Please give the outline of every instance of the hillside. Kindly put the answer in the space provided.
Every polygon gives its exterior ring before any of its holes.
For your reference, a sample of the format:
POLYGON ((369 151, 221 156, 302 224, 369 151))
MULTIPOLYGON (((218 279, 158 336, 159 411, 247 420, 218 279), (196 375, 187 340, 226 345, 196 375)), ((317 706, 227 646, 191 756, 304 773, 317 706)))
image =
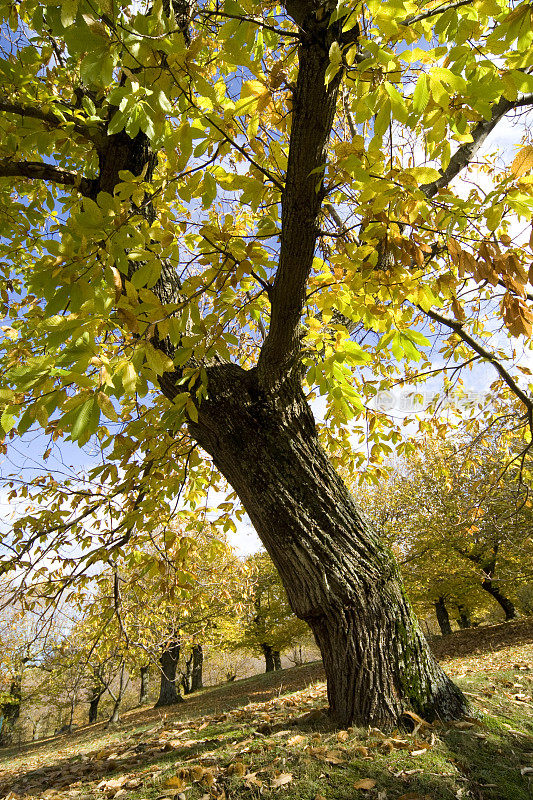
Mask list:
POLYGON ((427 724, 414 717, 412 732, 398 731, 388 737, 374 729, 333 730, 325 713, 326 697, 321 664, 314 663, 205 690, 165 714, 149 707, 125 713, 121 726, 105 731, 102 724, 85 727, 75 733, 0 752, 0 797, 15 800, 19 798, 55 800, 201 800, 250 800, 277 796, 286 800, 358 800, 454 800, 461 797, 482 800, 529 800, 533 781, 533 624, 529 620, 467 632, 461 631, 435 643, 433 647, 472 701, 472 716, 456 724, 427 724))

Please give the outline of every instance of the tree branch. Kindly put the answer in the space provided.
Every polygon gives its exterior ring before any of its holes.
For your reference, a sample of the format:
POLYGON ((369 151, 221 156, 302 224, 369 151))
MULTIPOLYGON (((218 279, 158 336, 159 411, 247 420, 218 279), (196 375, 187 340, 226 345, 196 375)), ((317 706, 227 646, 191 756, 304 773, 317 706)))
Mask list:
POLYGON ((303 40, 299 50, 299 69, 294 96, 291 133, 285 185, 282 195, 282 225, 278 267, 269 297, 271 304, 271 319, 269 331, 262 348, 258 364, 259 379, 264 389, 270 389, 286 377, 297 364, 300 347, 299 324, 306 298, 305 287, 312 267, 319 227, 317 221, 323 198, 323 171, 327 161, 326 150, 335 115, 341 72, 326 86, 325 75, 329 62, 329 47, 336 35, 336 26, 327 27, 328 19, 317 22, 312 12, 317 8, 312 1, 287 0, 286 7, 288 12, 302 28, 303 40))
POLYGON ((421 191, 429 198, 433 197, 440 189, 446 186, 469 164, 497 124, 509 111, 525 105, 533 104, 533 95, 528 94, 520 97, 513 101, 508 100, 502 96, 497 104, 493 107, 490 119, 479 122, 471 132, 473 142, 468 142, 461 145, 451 158, 447 168, 442 172, 441 177, 431 183, 420 186, 421 191))
POLYGON ((420 21, 445 12, 449 10, 458 8, 462 6, 472 4, 474 0, 458 0, 458 2, 448 4, 444 4, 435 8, 426 11, 419 14, 408 17, 402 22, 399 23, 404 26, 408 26, 420 21))
POLYGON ((39 120, 55 128, 59 128, 66 124, 72 126, 73 130, 84 138, 96 144, 100 144, 104 133, 103 128, 100 130, 98 125, 90 126, 84 124, 71 115, 63 112, 43 111, 43 109, 12 102, 0 101, 0 112, 8 113, 39 120))
POLYGON ((462 323, 447 318, 430 309, 426 311, 419 306, 416 307, 421 311, 435 321, 447 327, 453 331, 475 352, 484 359, 491 363, 501 378, 517 398, 521 401, 528 411, 528 415, 531 421, 533 413, 533 399, 528 396, 519 386, 515 380, 496 357, 475 340, 468 332, 464 330, 462 323))
POLYGON ((85 197, 91 196, 93 190, 94 182, 77 174, 53 165, 41 162, 21 161, 4 160, 0 162, 0 178, 5 177, 10 177, 21 178, 31 180, 41 180, 48 181, 75 188, 85 197))

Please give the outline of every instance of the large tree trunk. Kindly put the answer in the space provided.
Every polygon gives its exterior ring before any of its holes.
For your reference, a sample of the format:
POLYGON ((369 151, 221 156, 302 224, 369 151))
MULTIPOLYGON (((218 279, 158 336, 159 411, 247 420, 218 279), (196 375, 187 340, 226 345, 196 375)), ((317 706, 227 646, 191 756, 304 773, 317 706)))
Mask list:
POLYGON ((318 441, 313 417, 297 381, 277 388, 275 396, 262 393, 253 370, 247 372, 234 365, 221 365, 219 369, 211 366, 209 396, 199 406, 199 422, 190 424, 191 433, 212 456, 215 464, 236 490, 257 532, 278 569, 294 612, 309 623, 321 652, 327 677, 329 703, 333 718, 339 725, 368 724, 388 729, 397 725, 405 710, 412 709, 427 719, 458 717, 467 707, 464 697, 434 660, 404 593, 399 571, 393 556, 364 521, 354 501, 318 441))
POLYGON ((22 676, 16 676, 11 682, 9 695, 7 699, 0 704, 0 745, 5 745, 11 743, 13 735, 13 730, 21 714, 22 692, 22 676))
POLYGON ((98 708, 99 702, 103 693, 99 693, 101 694, 95 695, 90 699, 89 712, 89 719, 88 717, 89 724, 97 723, 98 713, 98 708))
POLYGON ((482 589, 489 593, 500 606, 504 612, 506 621, 517 617, 516 609, 513 603, 510 599, 503 595, 499 588, 493 582, 492 578, 488 577, 482 581, 481 586, 482 589))
POLYGON ((448 611, 445 602, 445 598, 441 596, 436 600, 434 601, 435 611, 440 630, 443 636, 451 634, 452 631, 448 611))
POLYGON ((201 644, 195 644, 192 648, 192 658, 191 691, 194 692, 203 688, 203 648, 201 644))
POLYGON ((274 662, 274 668, 276 671, 282 669, 281 662, 281 655, 279 650, 273 650, 272 654, 274 662))
POLYGON ((273 650, 271 646, 266 643, 262 643, 261 646, 265 659, 265 672, 268 673, 274 671, 275 667, 273 655, 273 650))
POLYGON ((161 673, 159 698, 156 703, 155 707, 167 706, 182 702, 184 701, 177 689, 177 669, 180 652, 180 640, 172 639, 165 647, 160 659, 161 673))
POLYGON ((93 686, 89 696, 89 725, 97 722, 98 713, 98 709, 99 703, 105 691, 105 687, 99 684, 93 686))
POLYGON ((148 664, 140 667, 140 686, 139 705, 143 705, 148 702, 149 684, 149 672, 150 668, 148 664))

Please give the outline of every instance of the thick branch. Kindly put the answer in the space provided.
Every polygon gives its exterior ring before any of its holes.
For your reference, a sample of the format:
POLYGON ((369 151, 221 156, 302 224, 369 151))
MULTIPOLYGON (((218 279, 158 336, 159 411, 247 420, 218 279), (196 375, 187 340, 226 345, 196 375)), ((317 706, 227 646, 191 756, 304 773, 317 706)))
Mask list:
POLYGON ((92 126, 88 126, 84 124, 71 115, 61 112, 45 111, 41 108, 34 107, 12 102, 0 101, 0 112, 8 113, 39 120, 55 128, 61 127, 65 124, 71 126, 73 130, 84 138, 98 145, 103 135, 103 130, 100 132, 97 125, 92 126))
POLYGON ((442 188, 446 186, 470 163, 499 121, 510 111, 523 106, 533 104, 533 95, 524 95, 513 101, 508 100, 503 96, 493 108, 490 119, 479 122, 471 132, 472 141, 462 144, 451 158, 447 168, 442 172, 441 177, 433 182, 420 187, 426 197, 431 198, 442 188))
POLYGON ((49 181, 67 186, 75 188, 84 196, 89 197, 93 189, 93 181, 85 178, 77 174, 56 166, 41 162, 3 160, 5 161, 0 161, 0 178, 5 177, 12 177, 33 180, 40 180, 49 181))
MULTIPOLYGON (((282 227, 278 270, 270 293, 271 309, 271 321, 268 335, 263 345, 258 365, 260 381, 264 388, 272 387, 295 367, 300 346, 298 328, 306 297, 305 286, 312 267, 319 228, 317 222, 323 199, 323 171, 326 165, 326 149, 334 119, 341 73, 326 86, 325 75, 329 62, 329 44, 334 38, 333 28, 327 28, 327 20, 318 25, 313 18, 307 25, 306 35, 299 51, 299 70, 293 101, 293 115, 285 186, 282 197, 282 227)), ((303 12, 300 6, 295 10, 292 3, 287 5, 288 12, 300 23, 303 12)), ((307 20, 312 9, 309 3, 307 20)))
POLYGON ((421 311, 435 321, 453 330, 470 348, 484 359, 491 363, 501 378, 526 408, 531 419, 533 411, 533 399, 528 396, 519 386, 515 380, 496 357, 487 350, 472 337, 468 332, 464 330, 462 323, 447 318, 430 309, 425 311, 419 307, 421 311))

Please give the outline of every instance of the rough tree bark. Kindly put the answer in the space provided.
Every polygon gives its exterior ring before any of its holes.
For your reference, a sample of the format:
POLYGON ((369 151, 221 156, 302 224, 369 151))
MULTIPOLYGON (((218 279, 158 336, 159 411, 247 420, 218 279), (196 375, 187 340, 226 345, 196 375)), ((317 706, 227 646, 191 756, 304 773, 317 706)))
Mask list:
POLYGON ((287 384, 274 397, 261 389, 256 370, 245 371, 233 364, 210 369, 213 392, 200 406, 198 423, 190 425, 192 433, 236 490, 254 526, 279 571, 295 614, 309 623, 322 654, 328 682, 328 697, 332 714, 338 724, 369 724, 386 728, 395 725, 409 706, 427 719, 458 717, 466 708, 463 696, 434 660, 406 598, 395 559, 363 519, 355 503, 319 443, 313 419, 298 382, 287 384))
POLYGON ((273 654, 272 652, 274 663, 274 669, 277 671, 282 669, 281 662, 281 655, 279 650, 273 650, 273 654))
POLYGON ((177 687, 177 670, 181 646, 179 639, 173 638, 166 644, 160 659, 161 672, 159 697, 154 707, 168 706, 178 703, 183 702, 183 698, 179 693, 177 687))
POLYGON ((448 611, 445 602, 445 598, 441 596, 434 603, 437 620, 440 629, 443 636, 451 634, 452 631, 448 611))

